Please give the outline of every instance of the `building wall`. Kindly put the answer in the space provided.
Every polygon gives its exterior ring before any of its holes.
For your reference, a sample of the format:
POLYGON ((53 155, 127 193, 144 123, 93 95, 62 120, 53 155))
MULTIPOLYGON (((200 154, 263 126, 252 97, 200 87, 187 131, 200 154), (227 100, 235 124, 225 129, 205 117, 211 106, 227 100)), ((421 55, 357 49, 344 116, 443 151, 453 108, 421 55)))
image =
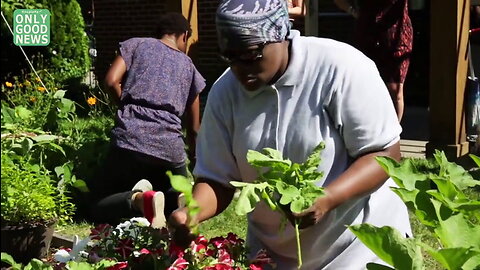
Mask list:
POLYGON ((134 37, 140 37, 153 36, 156 28, 156 19, 161 13, 166 11, 166 5, 165 1, 155 0, 98 0, 94 2, 94 18, 93 33, 95 37, 95 46, 97 50, 97 57, 95 63, 95 72, 100 83, 102 83, 106 72, 110 64, 115 57, 119 42, 134 37))

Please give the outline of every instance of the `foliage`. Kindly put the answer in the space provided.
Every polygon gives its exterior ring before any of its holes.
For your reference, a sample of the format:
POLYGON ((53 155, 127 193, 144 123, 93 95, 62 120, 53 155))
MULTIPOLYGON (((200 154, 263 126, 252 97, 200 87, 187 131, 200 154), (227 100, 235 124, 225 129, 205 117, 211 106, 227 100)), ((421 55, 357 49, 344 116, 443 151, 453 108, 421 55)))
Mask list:
POLYGON ((54 185, 54 181, 48 171, 38 165, 33 165, 22 160, 16 163, 7 155, 2 153, 1 160, 2 169, 1 172, 1 215, 2 225, 23 225, 27 224, 31 225, 40 224, 44 224, 55 220, 64 221, 69 220, 74 210, 74 205, 70 203, 66 192, 59 187, 54 185))
POLYGON ((184 197, 185 201, 185 205, 188 210, 188 219, 190 223, 190 227, 192 227, 192 231, 195 235, 198 230, 196 223, 194 221, 196 216, 200 210, 198 203, 194 200, 193 195, 193 185, 191 180, 184 176, 180 175, 174 175, 168 170, 167 174, 170 179, 171 185, 176 191, 182 193, 184 197))
MULTIPOLYGON (((57 80, 64 82, 68 79, 77 78, 82 78, 90 68, 91 62, 88 52, 89 46, 89 41, 84 29, 85 25, 80 6, 76 0, 2 0, 1 5, 2 11, 11 27, 13 20, 13 13, 15 9, 48 9, 51 13, 51 41, 49 46, 45 47, 33 47, 26 50, 31 59, 37 56, 36 60, 34 64, 36 68, 46 68, 52 70, 55 75, 57 80)), ((2 23, 1 33, 3 51, 11 52, 9 56, 1 55, 8 60, 8 71, 18 75, 19 70, 12 69, 13 66, 17 66, 21 63, 19 69, 23 69, 27 68, 26 61, 20 51, 13 43, 12 35, 6 26, 2 23)))
MULTIPOLYGON (((19 263, 16 263, 12 256, 2 252, 1 255, 1 261, 11 266, 10 270, 54 270, 53 266, 49 265, 38 259, 34 259, 25 266, 19 263)), ((72 270, 102 270, 107 269, 111 270, 118 269, 122 268, 115 268, 116 262, 108 260, 102 260, 96 263, 79 262, 71 261, 65 264, 65 268, 72 270)))
MULTIPOLYGON (((257 203, 261 200, 265 201, 269 205, 272 210, 281 212, 286 215, 284 208, 294 213, 299 213, 311 207, 317 198, 324 195, 323 189, 315 184, 323 177, 323 173, 318 171, 318 169, 321 159, 321 152, 325 147, 323 141, 315 148, 311 154, 303 164, 292 163, 289 159, 284 160, 281 153, 277 150, 269 148, 263 149, 264 154, 250 149, 247 154, 247 161, 258 170, 259 179, 252 183, 238 182, 232 181, 231 184, 236 187, 242 189, 236 207, 236 213, 240 215, 244 215, 254 210, 257 203)), ((294 218, 297 243, 298 261, 298 268, 302 266, 301 247, 299 233, 299 228, 300 218, 294 218)))
MULTIPOLYGON (((107 261, 113 262, 117 268, 108 268, 113 269, 129 268, 134 269, 167 269, 171 270, 182 269, 203 269, 207 270, 224 269, 262 269, 263 265, 271 263, 271 259, 267 257, 265 251, 260 251, 252 262, 247 259, 247 250, 242 239, 231 233, 226 237, 216 237, 209 240, 200 235, 188 248, 184 249, 177 246, 172 242, 166 229, 153 229, 145 218, 133 218, 114 227, 107 224, 101 224, 91 230, 90 236, 83 240, 77 242, 71 250, 61 249, 56 252, 52 262, 43 264, 46 269, 68 269, 72 262, 96 265, 98 262, 107 261)), ((9 265, 15 265, 10 260, 9 265)))
MULTIPOLYGON (((392 189, 405 203, 419 221, 430 229, 437 240, 440 248, 433 247, 415 238, 405 239, 395 228, 387 227, 378 228, 368 224, 355 225, 350 228, 358 238, 383 260, 397 269, 424 269, 424 264, 421 252, 423 249, 427 252, 446 269, 478 269, 480 265, 480 228, 478 224, 480 220, 480 202, 478 198, 471 199, 463 192, 467 189, 480 186, 480 181, 475 179, 460 166, 447 160, 444 153, 437 151, 429 166, 420 166, 410 158, 398 163, 392 159, 384 157, 376 158, 380 164, 396 183, 398 187, 392 189)), ((378 265, 368 264, 367 269, 377 269, 378 265)), ((478 158, 474 156, 474 160, 478 163, 478 158)))

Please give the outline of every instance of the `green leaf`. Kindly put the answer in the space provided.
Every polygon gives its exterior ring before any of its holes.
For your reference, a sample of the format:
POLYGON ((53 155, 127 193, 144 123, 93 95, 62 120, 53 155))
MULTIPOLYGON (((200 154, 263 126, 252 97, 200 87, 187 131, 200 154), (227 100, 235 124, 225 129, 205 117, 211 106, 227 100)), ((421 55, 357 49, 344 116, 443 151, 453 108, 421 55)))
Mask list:
POLYGON ((285 205, 289 204, 295 198, 300 196, 300 192, 295 186, 280 182, 277 182, 276 186, 277 190, 280 195, 280 204, 285 205))
POLYGON ((172 187, 177 191, 183 193, 192 193, 193 186, 191 181, 186 177, 181 175, 173 175, 169 170, 167 173, 168 177, 169 176, 172 187))
POLYGON ((409 190, 402 188, 391 187, 391 190, 395 192, 402 200, 406 205, 416 216, 421 223, 427 226, 435 227, 437 223, 437 216, 434 208, 430 200, 430 196, 425 192, 423 192, 417 189, 409 190))
POLYGON ((480 181, 474 180, 472 176, 462 167, 452 162, 449 162, 444 153, 444 152, 436 150, 434 157, 440 166, 440 176, 445 177, 449 179, 461 190, 463 190, 469 187, 480 186, 480 181))
POLYGON ((300 213, 308 208, 309 206, 306 207, 305 200, 303 197, 297 197, 297 198, 293 200, 290 206, 290 210, 294 213, 300 213))
POLYGON ((479 270, 480 268, 480 255, 476 255, 472 257, 463 265, 463 269, 461 270, 479 270))
POLYGON ((428 253, 436 260, 444 266, 448 270, 466 269, 461 267, 472 257, 480 254, 479 252, 475 251, 471 248, 465 248, 461 247, 457 248, 448 248, 444 249, 436 250, 427 246, 424 246, 428 253))
POLYGON ((480 167, 480 157, 479 157, 475 155, 471 154, 468 156, 470 156, 475 163, 476 163, 477 167, 480 167))
POLYGON ((359 224, 357 225, 349 226, 349 228, 358 238, 363 243, 369 248, 381 259, 396 269, 402 270, 413 269, 411 270, 423 269, 423 258, 420 247, 416 244, 414 239, 404 238, 400 232, 391 227, 385 226, 380 228, 369 224, 359 224))
POLYGON ((15 108, 15 112, 18 117, 23 120, 27 120, 31 118, 33 114, 31 111, 26 108, 22 106, 18 106, 16 107, 15 108))
POLYGON ((240 215, 244 215, 252 211, 260 200, 261 199, 259 195, 269 186, 266 182, 260 183, 247 183, 243 182, 231 181, 230 184, 238 188, 242 188, 235 209, 236 214, 240 215))
POLYGON ((18 270, 22 269, 22 264, 18 263, 16 263, 12 256, 6 253, 2 252, 1 255, 1 261, 11 266, 12 268, 12 270, 18 270))
POLYGON ((64 90, 58 90, 54 93, 53 97, 59 99, 63 98, 65 95, 66 91, 64 90))
POLYGON ((379 264, 373 263, 367 263, 366 268, 367 266, 367 270, 396 270, 392 268, 391 267, 379 264))
POLYGON ((72 183, 72 186, 76 188, 82 192, 89 192, 89 189, 85 181, 78 179, 72 183))
POLYGON ((59 137, 55 135, 45 134, 41 134, 43 135, 40 135, 32 137, 32 141, 33 140, 36 142, 48 142, 56 140, 59 137))
POLYGON ((480 226, 472 225, 462 213, 453 213, 438 201, 432 198, 432 200, 439 222, 439 226, 433 230, 444 247, 448 248, 465 247, 472 247, 480 249, 480 226))
POLYGON ((325 148, 325 144, 324 142, 320 142, 314 149, 307 159, 304 163, 304 169, 307 170, 310 168, 317 169, 321 161, 321 153, 324 148, 325 148))
POLYGON ((247 162, 253 166, 261 168, 266 167, 284 172, 285 171, 289 169, 291 165, 291 161, 287 160, 283 160, 282 158, 273 158, 256 151, 250 149, 247 153, 247 162))
POLYGON ((417 183, 419 181, 426 181, 428 177, 424 174, 418 173, 410 159, 406 159, 399 163, 395 160, 389 157, 376 157, 376 160, 387 173, 395 182, 399 187, 404 188, 408 190, 412 190, 416 189, 417 183))

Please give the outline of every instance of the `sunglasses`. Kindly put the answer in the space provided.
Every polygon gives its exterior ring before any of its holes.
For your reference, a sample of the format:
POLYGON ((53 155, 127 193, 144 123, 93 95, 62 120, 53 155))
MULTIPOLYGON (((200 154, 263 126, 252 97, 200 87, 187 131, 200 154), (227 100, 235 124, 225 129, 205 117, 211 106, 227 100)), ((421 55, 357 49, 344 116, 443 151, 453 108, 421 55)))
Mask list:
POLYGON ((275 43, 273 42, 264 42, 260 44, 257 44, 258 47, 254 49, 250 49, 241 53, 233 52, 226 52, 222 53, 219 55, 220 59, 230 65, 241 62, 242 63, 252 63, 261 60, 263 57, 263 50, 266 45, 270 43, 275 43))

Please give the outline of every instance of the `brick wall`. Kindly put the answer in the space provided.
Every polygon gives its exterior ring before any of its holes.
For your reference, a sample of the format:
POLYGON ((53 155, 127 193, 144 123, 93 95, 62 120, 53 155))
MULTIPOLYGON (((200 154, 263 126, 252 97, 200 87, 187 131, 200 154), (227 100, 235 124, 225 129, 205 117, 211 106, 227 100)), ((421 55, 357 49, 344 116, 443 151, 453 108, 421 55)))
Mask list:
POLYGON ((96 0, 94 3, 94 14, 95 18, 93 30, 97 52, 97 58, 95 64, 95 69, 97 77, 101 84, 110 64, 113 60, 118 49, 118 42, 125 40, 132 37, 139 37, 152 36, 156 28, 156 19, 160 14, 166 10, 166 6, 165 1, 153 0, 96 0))
POLYGON ((207 91, 211 85, 223 72, 228 67, 219 59, 218 55, 219 49, 218 50, 215 22, 215 14, 219 1, 217 0, 198 0, 198 18, 199 42, 196 44, 197 48, 195 48, 197 51, 194 62, 200 72, 207 80, 207 91))

